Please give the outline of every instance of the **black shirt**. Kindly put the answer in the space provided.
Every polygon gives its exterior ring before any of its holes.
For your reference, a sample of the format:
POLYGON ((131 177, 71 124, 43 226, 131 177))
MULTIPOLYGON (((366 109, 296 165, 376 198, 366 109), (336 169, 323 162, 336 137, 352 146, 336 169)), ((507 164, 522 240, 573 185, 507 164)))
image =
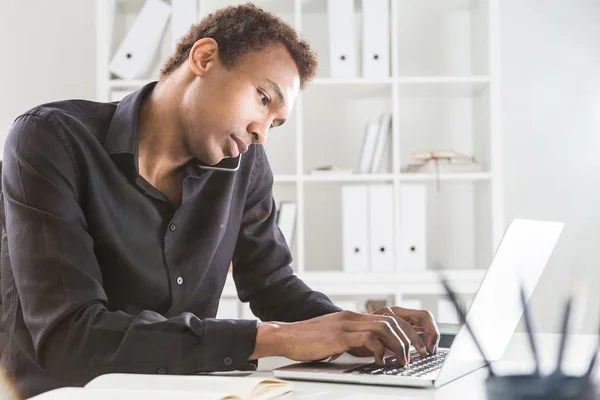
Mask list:
POLYGON ((137 173, 137 119, 141 103, 156 83, 151 83, 117 103, 102 103, 80 100, 62 101, 39 106, 18 117, 10 130, 4 152, 1 266, 1 284, 4 316, 2 321, 9 338, 1 361, 23 396, 31 396, 59 386, 81 386, 98 375, 112 372, 190 374, 197 372, 256 368, 255 364, 247 361, 255 346, 257 322, 253 320, 217 320, 215 316, 231 260, 238 295, 263 321, 298 321, 340 310, 323 294, 310 290, 290 269, 291 254, 276 224, 276 209, 272 193, 273 176, 263 146, 253 145, 244 155, 238 172, 205 170, 196 159, 185 165, 182 203, 178 208, 137 173))

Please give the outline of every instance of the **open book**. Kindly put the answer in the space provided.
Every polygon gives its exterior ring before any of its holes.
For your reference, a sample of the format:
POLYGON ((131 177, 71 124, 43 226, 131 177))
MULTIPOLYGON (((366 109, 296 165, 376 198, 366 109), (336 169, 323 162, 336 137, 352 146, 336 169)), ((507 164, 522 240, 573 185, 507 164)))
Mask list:
POLYGON ((155 375, 133 374, 107 374, 98 377, 89 382, 84 389, 91 389, 130 390, 135 391, 140 390, 164 393, 164 398, 178 398, 177 393, 182 394, 185 399, 190 394, 195 394, 198 399, 215 400, 259 400, 282 399, 293 399, 293 387, 289 382, 270 377, 230 377, 206 375, 155 375))

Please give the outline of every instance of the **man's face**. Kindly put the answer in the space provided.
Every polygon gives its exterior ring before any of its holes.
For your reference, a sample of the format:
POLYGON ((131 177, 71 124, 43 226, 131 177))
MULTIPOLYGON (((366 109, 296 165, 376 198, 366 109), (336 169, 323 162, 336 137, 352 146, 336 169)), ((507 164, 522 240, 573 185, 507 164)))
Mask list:
POLYGON ((281 44, 259 52, 247 53, 233 68, 227 69, 217 58, 204 75, 198 79, 187 89, 183 99, 183 119, 186 144, 191 154, 205 164, 214 165, 228 157, 234 158, 246 151, 249 144, 262 144, 266 141, 269 128, 280 126, 290 115, 299 90, 300 79, 296 65, 287 50, 281 44))

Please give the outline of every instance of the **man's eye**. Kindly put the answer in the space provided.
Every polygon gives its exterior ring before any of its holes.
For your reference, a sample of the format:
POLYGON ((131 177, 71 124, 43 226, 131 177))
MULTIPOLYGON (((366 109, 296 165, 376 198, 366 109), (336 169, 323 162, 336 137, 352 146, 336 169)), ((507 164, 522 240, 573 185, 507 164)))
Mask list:
POLYGON ((268 104, 269 100, 268 96, 267 96, 261 91, 257 89, 258 92, 262 103, 264 106, 268 104))

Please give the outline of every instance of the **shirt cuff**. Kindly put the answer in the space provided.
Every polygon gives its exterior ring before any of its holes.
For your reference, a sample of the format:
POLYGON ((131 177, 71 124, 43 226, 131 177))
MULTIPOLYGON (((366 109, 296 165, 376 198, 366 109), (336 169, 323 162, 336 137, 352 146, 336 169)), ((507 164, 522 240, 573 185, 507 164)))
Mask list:
POLYGON ((203 331, 201 337, 202 345, 202 349, 197 366, 197 371, 211 371, 256 370, 258 364, 248 360, 255 348, 258 325, 259 320, 202 319, 203 331))

